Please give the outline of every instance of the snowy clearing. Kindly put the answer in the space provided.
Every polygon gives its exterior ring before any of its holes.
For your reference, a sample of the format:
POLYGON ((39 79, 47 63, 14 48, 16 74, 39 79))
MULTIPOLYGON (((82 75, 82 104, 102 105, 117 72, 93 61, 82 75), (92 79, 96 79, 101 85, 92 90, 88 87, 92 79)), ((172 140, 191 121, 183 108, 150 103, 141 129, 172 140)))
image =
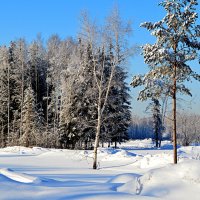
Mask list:
POLYGON ((163 142, 162 148, 158 149, 153 148, 151 140, 138 141, 130 141, 121 145, 119 149, 105 148, 100 148, 98 152, 98 170, 92 170, 93 151, 73 150, 47 149, 36 147, 31 148, 19 147, 8 147, 0 150, 0 192, 2 200, 25 200, 30 199, 69 200, 78 199, 98 200, 115 198, 121 200, 135 199, 142 200, 156 199, 173 200, 185 200, 191 198, 194 200, 200 200, 200 146, 180 147, 178 150, 179 164, 175 165, 171 164, 173 160, 172 155, 172 145, 168 142, 163 142))

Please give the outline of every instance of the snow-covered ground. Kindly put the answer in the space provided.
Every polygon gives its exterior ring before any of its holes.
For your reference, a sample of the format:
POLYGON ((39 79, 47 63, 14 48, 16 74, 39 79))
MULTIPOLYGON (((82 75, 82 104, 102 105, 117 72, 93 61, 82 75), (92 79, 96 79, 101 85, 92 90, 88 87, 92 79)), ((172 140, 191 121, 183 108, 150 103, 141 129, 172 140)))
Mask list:
POLYGON ((168 142, 163 142, 163 146, 159 149, 153 148, 152 140, 145 140, 141 141, 130 141, 124 144, 121 144, 119 149, 100 148, 98 154, 98 170, 92 170, 92 151, 47 149, 36 147, 32 148, 18 147, 8 147, 0 150, 0 200, 28 200, 32 199, 39 200, 79 200, 83 199, 96 200, 105 200, 109 199, 122 200, 134 199, 139 200, 155 200, 159 199, 168 200, 200 200, 200 146, 180 147, 178 150, 179 164, 173 166, 172 145, 168 142))

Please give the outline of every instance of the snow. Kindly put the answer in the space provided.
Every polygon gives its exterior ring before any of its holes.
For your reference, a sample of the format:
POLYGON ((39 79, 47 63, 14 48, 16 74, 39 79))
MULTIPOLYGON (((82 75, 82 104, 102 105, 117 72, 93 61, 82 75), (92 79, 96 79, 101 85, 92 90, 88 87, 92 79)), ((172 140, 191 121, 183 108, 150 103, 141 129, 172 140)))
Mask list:
POLYGON ((172 146, 169 141, 164 141, 160 149, 155 149, 152 140, 148 139, 144 140, 136 140, 121 144, 118 149, 108 148, 98 148, 98 170, 92 170, 93 151, 73 150, 48 149, 37 147, 30 148, 20 147, 9 147, 0 149, 0 199, 7 200, 25 200, 29 199, 44 200, 67 200, 79 200, 83 199, 92 200, 112 199, 127 200, 131 199, 146 200, 152 199, 153 200, 161 199, 166 200, 185 200, 191 198, 194 200, 200 200, 200 146, 179 147, 178 152, 178 159, 179 161, 177 165, 173 165, 172 146))
POLYGON ((35 177, 30 176, 25 174, 17 173, 9 169, 5 169, 7 168, 3 169, 0 169, 0 175, 1 173, 2 177, 6 177, 17 182, 26 183, 32 183, 37 182, 37 178, 35 177))

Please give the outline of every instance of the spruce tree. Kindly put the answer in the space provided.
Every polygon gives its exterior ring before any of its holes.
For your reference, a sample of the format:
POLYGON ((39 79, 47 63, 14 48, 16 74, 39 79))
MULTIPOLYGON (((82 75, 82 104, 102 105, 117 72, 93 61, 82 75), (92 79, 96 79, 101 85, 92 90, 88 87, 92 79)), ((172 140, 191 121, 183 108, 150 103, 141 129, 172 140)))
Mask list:
POLYGON ((161 106, 158 99, 154 98, 152 98, 152 102, 148 105, 147 110, 151 110, 150 111, 152 115, 153 121, 153 126, 154 138, 156 145, 156 147, 160 147, 161 143, 162 136, 162 132, 164 129, 163 125, 162 124, 162 117, 160 108, 161 106))
MULTIPOLYGON (((108 101, 105 110, 105 114, 103 115, 103 119, 101 139, 102 140, 115 143, 115 147, 117 147, 117 142, 121 142, 128 139, 128 129, 131 117, 130 108, 130 102, 129 87, 128 87, 126 82, 127 74, 124 68, 119 64, 120 65, 116 66, 113 78, 112 84, 108 98, 108 101)), ((110 45, 110 52, 106 55, 105 70, 105 77, 109 77, 110 69, 112 64, 110 63, 112 60, 113 55, 112 52, 112 45, 110 45)))
POLYGON ((20 144, 26 147, 37 145, 38 138, 39 134, 37 124, 38 118, 38 114, 36 110, 36 107, 34 94, 33 90, 30 85, 25 91, 24 94, 24 99, 22 111, 22 128, 21 126, 22 131, 22 135, 20 139, 20 144))
POLYGON ((80 42, 75 52, 71 56, 68 66, 69 70, 62 71, 62 80, 61 84, 62 92, 62 101, 60 115, 59 133, 60 137, 60 141, 63 145, 68 142, 72 147, 81 148, 84 146, 84 148, 88 148, 88 143, 94 136, 94 128, 95 114, 94 110, 95 96, 96 92, 93 87, 94 87, 93 80, 93 68, 91 56, 91 48, 89 44, 84 45, 80 42), (73 67, 76 66, 76 68, 73 67))

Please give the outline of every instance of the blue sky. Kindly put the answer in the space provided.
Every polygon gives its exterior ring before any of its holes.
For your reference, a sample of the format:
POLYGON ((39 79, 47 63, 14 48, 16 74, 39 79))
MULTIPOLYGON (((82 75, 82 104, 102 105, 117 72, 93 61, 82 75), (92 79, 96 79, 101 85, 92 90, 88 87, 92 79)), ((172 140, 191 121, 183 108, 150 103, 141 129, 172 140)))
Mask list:
MULTIPOLYGON (((40 32, 44 40, 56 32, 62 38, 69 36, 75 37, 79 29, 79 16, 81 11, 86 9, 89 12, 90 16, 98 21, 102 21, 109 13, 113 6, 117 4, 120 10, 121 15, 123 19, 128 20, 130 19, 133 23, 133 34, 130 39, 130 43, 140 45, 154 42, 154 38, 146 30, 139 27, 140 23, 147 21, 152 21, 152 22, 160 20, 165 14, 164 9, 157 4, 161 1, 159 0, 1 0, 1 8, 0 17, 1 21, 0 38, 0 45, 9 44, 9 42, 18 38, 23 37, 28 41, 35 39, 37 34, 40 32)), ((185 98, 181 103, 183 108, 193 112, 200 113, 200 93, 199 95, 200 84, 194 81, 192 84, 188 84, 193 93, 193 98, 185 98), (187 107, 192 107, 192 110, 191 110, 187 107)), ((142 56, 137 55, 132 58, 128 67, 130 79, 133 74, 143 73, 148 69, 144 63, 142 56)), ((133 111, 139 114, 143 114, 146 104, 136 101, 138 89, 134 89, 132 92, 133 111)), ((200 73, 200 65, 196 62, 192 63, 194 70, 200 73)), ((200 6, 198 6, 198 11, 200 10, 200 6)), ((197 21, 200 25, 200 20, 197 21)))

